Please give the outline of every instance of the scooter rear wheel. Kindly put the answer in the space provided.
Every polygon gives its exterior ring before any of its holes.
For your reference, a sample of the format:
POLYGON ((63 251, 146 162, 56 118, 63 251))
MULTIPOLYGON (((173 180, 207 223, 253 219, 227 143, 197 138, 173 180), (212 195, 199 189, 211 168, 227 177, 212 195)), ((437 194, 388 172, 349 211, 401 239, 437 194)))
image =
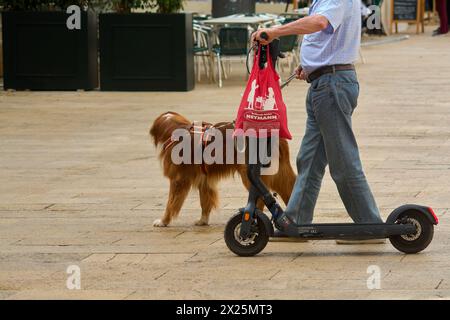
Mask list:
POLYGON ((242 222, 243 214, 239 212, 239 213, 233 216, 227 223, 224 234, 225 242, 229 249, 238 256, 246 257, 255 255, 262 251, 266 246, 269 240, 269 232, 261 219, 257 217, 253 220, 251 228, 251 235, 246 239, 242 239, 240 236, 240 229, 242 222))
POLYGON ((389 239, 391 243, 394 247, 400 251, 408 254, 412 254, 417 253, 425 249, 431 242, 433 238, 434 232, 434 227, 427 217, 422 212, 415 210, 408 210, 400 215, 395 223, 409 223, 413 224, 416 228, 416 233, 412 234, 404 235, 391 236, 389 239))

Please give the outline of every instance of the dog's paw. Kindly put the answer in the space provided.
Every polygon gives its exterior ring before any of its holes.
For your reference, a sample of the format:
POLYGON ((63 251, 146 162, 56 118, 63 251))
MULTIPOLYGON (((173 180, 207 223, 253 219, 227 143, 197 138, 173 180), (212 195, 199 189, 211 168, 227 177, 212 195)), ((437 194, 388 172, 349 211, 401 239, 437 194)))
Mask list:
POLYGON ((197 226, 206 226, 210 225, 207 223, 209 222, 202 219, 201 219, 195 222, 196 227, 197 226))
POLYGON ((153 226, 156 227, 167 227, 167 224, 162 221, 162 219, 157 219, 153 222, 153 226))

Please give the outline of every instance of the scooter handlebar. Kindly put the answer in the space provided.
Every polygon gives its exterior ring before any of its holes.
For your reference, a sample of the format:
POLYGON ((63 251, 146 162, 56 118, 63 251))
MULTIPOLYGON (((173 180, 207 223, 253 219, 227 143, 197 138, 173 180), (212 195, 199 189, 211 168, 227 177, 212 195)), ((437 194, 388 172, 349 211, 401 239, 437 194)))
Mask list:
POLYGON ((269 38, 268 34, 266 32, 262 32, 260 35, 261 38, 265 40, 268 40, 269 38))

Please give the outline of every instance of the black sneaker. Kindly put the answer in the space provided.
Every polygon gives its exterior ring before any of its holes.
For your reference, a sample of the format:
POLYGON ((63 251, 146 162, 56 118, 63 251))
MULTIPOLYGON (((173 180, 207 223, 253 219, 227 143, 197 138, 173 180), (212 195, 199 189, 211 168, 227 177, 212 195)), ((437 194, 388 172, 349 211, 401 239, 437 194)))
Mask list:
POLYGON ((274 223, 275 227, 279 230, 284 233, 288 236, 295 236, 299 233, 298 232, 296 225, 286 214, 287 213, 282 213, 274 223))
POLYGON ((432 35, 434 36, 440 33, 440 28, 436 28, 438 29, 433 30, 432 35))
POLYGON ((433 30, 432 36, 435 37, 433 36, 438 36, 443 35, 448 33, 444 33, 440 31, 442 30, 438 29, 434 31, 433 30))

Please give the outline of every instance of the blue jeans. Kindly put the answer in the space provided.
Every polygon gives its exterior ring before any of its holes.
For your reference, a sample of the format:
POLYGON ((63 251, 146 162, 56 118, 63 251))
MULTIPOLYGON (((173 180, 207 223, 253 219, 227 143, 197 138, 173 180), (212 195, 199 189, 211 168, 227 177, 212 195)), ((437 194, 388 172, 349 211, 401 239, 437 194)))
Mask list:
POLYGON ((355 71, 349 70, 324 75, 312 82, 306 100, 307 117, 306 130, 297 159, 298 174, 292 195, 286 209, 286 215, 297 224, 312 224, 314 210, 327 164, 330 168, 330 173, 336 185, 341 198, 350 217, 357 223, 378 223, 382 222, 377 206, 363 171, 356 140, 352 128, 351 117, 356 106, 359 93, 359 85, 355 71))

